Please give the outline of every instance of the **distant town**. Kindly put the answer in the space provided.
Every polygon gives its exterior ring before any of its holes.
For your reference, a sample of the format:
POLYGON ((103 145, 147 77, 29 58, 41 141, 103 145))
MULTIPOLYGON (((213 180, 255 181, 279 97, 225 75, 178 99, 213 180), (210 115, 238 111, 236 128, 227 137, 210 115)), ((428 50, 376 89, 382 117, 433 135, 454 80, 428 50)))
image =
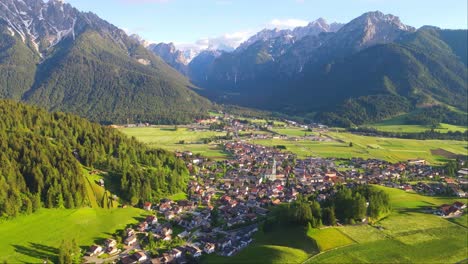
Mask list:
MULTIPOLYGON (((228 159, 216 161, 193 153, 189 151, 176 152, 176 156, 184 160, 191 176, 186 192, 186 196, 173 200, 165 198, 155 205, 149 202, 142 205, 149 215, 137 225, 129 226, 122 232, 110 237, 102 244, 90 245, 84 261, 88 263, 118 262, 123 264, 138 263, 192 263, 203 255, 216 254, 223 256, 233 256, 253 242, 253 234, 258 231, 270 211, 276 206, 294 202, 300 196, 313 196, 319 202, 326 201, 336 193, 335 187, 340 184, 350 188, 359 185, 376 184, 431 196, 440 195, 466 198, 468 185, 468 168, 457 170, 455 178, 446 176, 442 168, 433 166, 423 159, 409 160, 405 162, 393 163, 377 159, 366 159, 359 158, 345 159, 312 157, 300 159, 294 154, 277 147, 269 147, 253 144, 248 139, 256 138, 275 137, 275 135, 251 133, 246 137, 239 137, 241 131, 269 130, 269 124, 259 126, 246 123, 226 116, 223 127, 213 127, 219 121, 217 116, 207 120, 199 120, 190 128, 194 131, 215 129, 229 133, 229 137, 217 139, 229 155, 228 159)), ((428 207, 421 210, 427 213, 438 215, 445 218, 460 217, 466 207, 462 201, 435 207, 428 207)), ((288 125, 323 131, 329 128, 320 124, 302 125, 292 121, 287 121, 288 125)), ((333 140, 326 137, 311 135, 304 135, 308 140, 333 140)), ((149 126, 149 124, 130 124, 126 126, 149 126)), ((292 140, 299 138, 277 135, 292 140)), ((466 165, 461 160, 459 166, 466 165)), ((368 219, 362 219, 363 224, 368 219)))

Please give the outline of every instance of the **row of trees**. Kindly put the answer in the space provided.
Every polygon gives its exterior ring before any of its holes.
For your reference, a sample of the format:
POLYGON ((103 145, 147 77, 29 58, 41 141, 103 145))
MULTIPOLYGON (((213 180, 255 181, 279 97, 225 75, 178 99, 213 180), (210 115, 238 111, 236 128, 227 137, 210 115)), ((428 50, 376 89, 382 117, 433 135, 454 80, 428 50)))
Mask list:
POLYGON ((347 130, 351 132, 355 133, 372 136, 388 137, 397 138, 415 139, 422 140, 430 139, 449 140, 461 140, 468 141, 468 130, 465 130, 465 132, 455 131, 449 131, 445 133, 441 132, 435 131, 435 127, 429 130, 422 132, 409 133, 401 132, 391 132, 381 131, 374 128, 364 127, 357 128, 351 128, 347 130))
POLYGON ((60 245, 58 251, 58 263, 63 264, 78 264, 82 262, 81 257, 81 250, 78 245, 75 239, 71 239, 73 240, 63 240, 60 245))
POLYGON ((188 177, 188 172, 183 162, 167 151, 150 149, 135 140, 128 138, 115 129, 106 128, 75 116, 62 113, 49 113, 37 108, 9 101, 0 101, 0 177, 0 217, 12 217, 22 212, 29 213, 41 207, 75 208, 88 204, 84 176, 83 165, 89 167, 110 172, 108 180, 118 186, 113 191, 133 204, 145 201, 154 201, 163 195, 184 191, 188 177))

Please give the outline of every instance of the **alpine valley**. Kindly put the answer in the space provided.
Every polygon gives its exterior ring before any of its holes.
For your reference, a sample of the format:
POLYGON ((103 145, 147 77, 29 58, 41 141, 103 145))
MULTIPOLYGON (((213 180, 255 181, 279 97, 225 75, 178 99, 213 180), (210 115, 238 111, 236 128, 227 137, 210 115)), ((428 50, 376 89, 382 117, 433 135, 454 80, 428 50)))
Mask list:
MULTIPOLYGON (((125 264, 240 263, 467 263, 468 257, 468 63, 468 30, 406 25, 397 16, 376 11, 362 14, 363 9, 327 7, 339 17, 359 16, 346 23, 328 23, 323 17, 310 22, 299 19, 313 1, 276 1, 271 6, 259 5, 259 1, 101 0, 0 0, 0 263, 120 263, 125 264), (239 24, 264 23, 270 14, 274 19, 256 30, 237 32, 183 42, 212 31, 227 32, 239 24), (154 43, 132 32, 137 31, 149 38, 175 40, 167 43, 154 43), (82 12, 73 6, 94 11, 126 29, 120 28, 90 12, 82 12), (164 23, 146 23, 156 17, 164 23), (208 6, 202 15, 196 10, 208 6), (133 27, 146 24, 140 31, 133 27)), ((386 1, 356 1, 373 7, 389 5, 386 1)), ((413 9, 405 4, 391 2, 402 9, 413 9)), ((439 12, 429 0, 425 7, 439 12)), ((460 6, 453 3, 446 8, 453 10, 460 6)), ((442 22, 432 17, 424 21, 442 22)))
MULTIPOLYGON (((253 36, 232 52, 206 51, 193 59, 181 72, 188 75, 194 83, 204 88, 200 93, 219 103, 235 104, 306 117, 310 120, 321 121, 332 125, 349 126, 379 121, 403 114, 434 106, 453 107, 466 113, 468 100, 466 83, 467 77, 467 30, 445 30, 427 25, 417 29, 402 23, 398 17, 377 12, 366 13, 344 25, 335 23, 328 25, 324 19, 319 19, 304 27, 299 27, 292 30, 264 30, 253 36)), ((180 55, 175 49, 168 61, 173 66, 174 56, 180 55)), ((467 115, 462 115, 457 118, 466 124, 467 115)), ((162 55, 158 50, 152 49, 157 54, 162 55)))

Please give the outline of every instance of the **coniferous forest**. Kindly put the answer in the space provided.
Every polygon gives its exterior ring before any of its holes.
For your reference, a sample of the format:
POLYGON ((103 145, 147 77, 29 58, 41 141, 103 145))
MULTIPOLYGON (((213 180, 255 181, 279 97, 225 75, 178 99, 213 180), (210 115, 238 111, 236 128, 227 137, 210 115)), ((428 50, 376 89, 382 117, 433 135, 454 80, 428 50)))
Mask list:
POLYGON ((42 207, 51 208, 74 208, 87 205, 84 173, 83 166, 106 171, 116 187, 115 191, 123 201, 133 204, 157 199, 160 195, 174 193, 183 190, 189 173, 182 162, 171 153, 163 150, 149 149, 134 139, 130 139, 113 129, 104 127, 73 115, 62 113, 49 113, 42 109, 0 99, 0 179, 0 216, 4 218, 16 216, 20 213, 30 213, 42 207))

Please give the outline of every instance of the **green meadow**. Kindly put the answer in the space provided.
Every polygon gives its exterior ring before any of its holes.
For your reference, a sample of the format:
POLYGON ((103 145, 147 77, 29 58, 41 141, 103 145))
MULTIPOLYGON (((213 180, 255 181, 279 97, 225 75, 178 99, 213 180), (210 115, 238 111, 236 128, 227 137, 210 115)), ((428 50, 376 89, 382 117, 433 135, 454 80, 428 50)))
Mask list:
POLYGON ((306 140, 297 140, 299 141, 280 139, 274 139, 256 140, 252 142, 267 146, 274 146, 281 145, 285 146, 287 151, 290 151, 296 154, 301 158, 312 156, 326 157, 347 158, 357 157, 366 158, 375 158, 387 160, 391 162, 405 161, 411 159, 421 158, 435 164, 442 163, 446 161, 445 157, 434 155, 430 150, 442 149, 455 154, 459 154, 468 155, 467 142, 461 141, 439 140, 419 140, 391 138, 385 138, 362 136, 349 133, 343 133, 329 132, 321 136, 328 136, 334 139, 334 141, 328 142, 322 142, 306 140), (352 147, 349 147, 350 143, 352 143, 352 147))
MULTIPOLYGON (((395 125, 384 123, 378 123, 376 124, 369 125, 369 126, 381 131, 388 132, 416 133, 431 130, 431 126, 417 125, 395 125)), ((467 130, 467 127, 441 123, 440 125, 436 127, 435 131, 442 133, 446 133, 450 131, 453 132, 463 132, 467 130)))
MULTIPOLYGON (((381 131, 390 132, 415 133, 431 130, 432 127, 427 125, 411 125, 405 124, 405 119, 407 115, 402 115, 397 117, 372 124, 366 125, 366 126, 374 128, 381 131)), ((449 131, 455 132, 458 131, 463 132, 468 129, 468 127, 442 123, 437 126, 435 130, 442 133, 446 133, 449 131)))
POLYGON ((129 136, 134 137, 141 142, 145 143, 152 147, 163 148, 172 151, 191 151, 194 153, 198 153, 206 157, 219 158, 224 158, 228 156, 217 144, 204 144, 202 140, 218 136, 225 136, 226 132, 206 131, 191 131, 187 128, 183 127, 179 127, 175 130, 175 126, 157 126, 159 127, 127 128, 122 128, 121 131, 129 136))
POLYGON ((137 218, 144 216, 145 212, 141 209, 133 208, 104 209, 92 208, 82 208, 80 209, 42 209, 37 212, 30 215, 20 216, 11 220, 3 220, 0 224, 0 261, 8 263, 38 263, 46 259, 56 262, 57 252, 62 240, 70 240, 74 238, 82 249, 86 249, 95 242, 102 242, 103 239, 111 237, 116 230, 125 228, 127 224, 137 223, 137 218))
POLYGON ((85 175, 85 185, 87 192, 86 191, 87 196, 88 206, 95 208, 117 208, 120 204, 119 202, 112 199, 113 194, 109 191, 102 187, 97 183, 100 179, 104 179, 107 187, 110 183, 110 181, 106 181, 106 177, 101 174, 90 174, 90 169, 84 168, 83 171, 85 175))
POLYGON ((181 193, 177 193, 172 195, 166 198, 173 200, 173 201, 186 200, 187 198, 187 194, 182 192, 181 193))
MULTIPOLYGON (((464 226, 431 214, 423 213, 420 209, 429 206, 437 206, 444 203, 450 203, 458 199, 450 198, 428 197, 393 189, 377 186, 390 194, 391 202, 394 209, 392 214, 375 224, 375 227, 367 225, 359 226, 348 226, 334 228, 345 234, 355 242, 347 246, 334 248, 316 255, 309 259, 306 263, 395 263, 399 262, 422 263, 455 263, 467 259, 468 229, 464 226)), ((466 220, 466 216, 459 218, 461 221, 466 220)), ((466 199, 462 200, 466 203, 466 199)))
MULTIPOLYGON (((298 140, 280 139, 279 138, 255 140, 251 142, 267 146, 285 146, 287 151, 293 152, 301 158, 312 156, 344 158, 350 158, 354 157, 383 159, 392 162, 405 161, 411 159, 424 159, 433 164, 440 164, 447 161, 447 157, 441 156, 440 152, 432 153, 436 150, 443 150, 455 154, 468 155, 468 144, 464 141, 440 140, 424 140, 389 138, 364 136, 343 132, 328 132, 318 134, 325 139, 330 137, 334 141, 314 141, 302 139, 298 140)), ((228 158, 228 154, 223 151, 222 147, 214 143, 204 144, 203 139, 219 136, 224 136, 226 132, 204 131, 192 131, 183 127, 176 129, 172 126, 163 126, 147 128, 124 128, 120 130, 126 134, 134 137, 150 146, 163 148, 173 151, 191 151, 211 158, 220 159, 228 158)), ((310 132, 301 128, 289 127, 280 128, 275 126, 271 132, 292 137, 301 137, 305 135, 317 135, 317 132, 310 132)))
MULTIPOLYGON (((463 260, 467 257, 468 229, 459 224, 466 220, 466 216, 456 219, 447 220, 431 214, 423 213, 421 209, 430 206, 438 206, 444 203, 449 203, 461 199, 442 197, 428 197, 405 191, 378 186, 376 187, 389 193, 393 210, 391 214, 374 225, 360 225, 333 227, 318 229, 308 229, 297 226, 285 226, 264 234, 261 229, 255 236, 252 244, 237 254, 231 257, 224 257, 213 255, 203 257, 202 263, 402 263, 455 263, 463 260)), ((462 200, 466 203, 466 199, 462 200)))
POLYGON ((294 127, 286 127, 284 128, 272 128, 271 131, 278 134, 283 135, 294 137, 300 137, 312 135, 317 134, 315 133, 302 128, 294 127))
POLYGON ((241 263, 300 263, 304 261, 309 257, 318 252, 314 240, 307 236, 305 228, 298 226, 287 226, 283 228, 278 228, 272 232, 264 233, 262 231, 258 231, 254 238, 254 242, 232 257, 224 257, 213 254, 208 256, 204 256, 202 260, 203 263, 211 263, 215 264, 220 263, 236 264, 241 263))
POLYGON ((335 248, 346 246, 355 243, 352 239, 344 233, 343 233, 337 228, 325 228, 321 229, 311 229, 307 231, 307 235, 313 239, 317 242, 317 246, 320 252, 329 250, 335 248))

